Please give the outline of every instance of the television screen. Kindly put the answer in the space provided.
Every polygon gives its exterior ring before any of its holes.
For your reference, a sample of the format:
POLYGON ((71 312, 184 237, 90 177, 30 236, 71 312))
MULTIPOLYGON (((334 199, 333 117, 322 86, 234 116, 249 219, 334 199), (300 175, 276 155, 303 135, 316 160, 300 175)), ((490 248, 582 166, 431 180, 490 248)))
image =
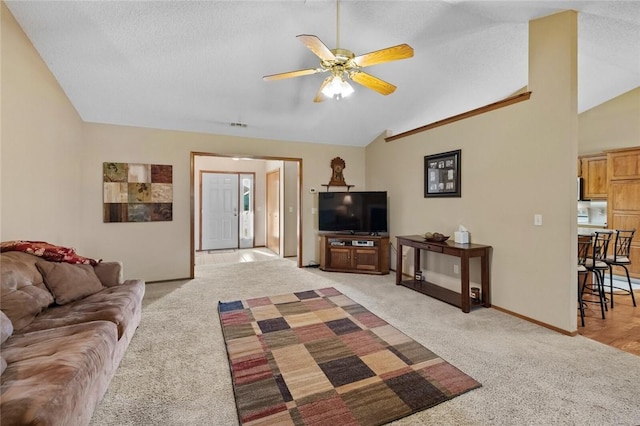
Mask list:
POLYGON ((320 192, 318 201, 319 231, 332 232, 367 233, 388 233, 387 222, 387 191, 368 191, 366 192, 320 192))

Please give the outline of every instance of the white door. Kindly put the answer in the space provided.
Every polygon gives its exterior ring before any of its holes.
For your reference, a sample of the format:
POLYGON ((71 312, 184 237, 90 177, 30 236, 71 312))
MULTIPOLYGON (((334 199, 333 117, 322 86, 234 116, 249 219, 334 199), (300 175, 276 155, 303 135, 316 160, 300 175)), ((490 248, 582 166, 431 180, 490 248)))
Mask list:
POLYGON ((201 213, 202 222, 201 237, 201 249, 206 250, 238 248, 238 231, 239 227, 238 214, 239 201, 238 196, 238 174, 212 173, 202 173, 202 182, 201 213))

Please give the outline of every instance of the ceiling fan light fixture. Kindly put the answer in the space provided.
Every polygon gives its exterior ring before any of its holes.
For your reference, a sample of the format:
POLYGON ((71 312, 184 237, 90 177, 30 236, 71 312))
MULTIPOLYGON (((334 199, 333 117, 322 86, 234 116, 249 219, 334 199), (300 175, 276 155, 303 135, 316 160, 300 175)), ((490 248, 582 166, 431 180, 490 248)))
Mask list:
POLYGON ((413 57, 413 48, 407 44, 402 44, 356 56, 352 51, 339 47, 340 0, 336 0, 336 49, 329 49, 316 35, 302 34, 296 36, 306 47, 320 59, 320 68, 311 68, 264 76, 263 79, 267 81, 296 77, 325 72, 331 72, 329 76, 324 79, 313 101, 317 103, 330 99, 338 100, 350 96, 355 90, 346 80, 350 80, 386 96, 394 92, 396 86, 362 71, 361 68, 384 63, 413 57))
POLYGON ((339 99, 346 97, 352 94, 354 91, 353 87, 339 75, 334 75, 331 80, 322 90, 322 94, 330 98, 339 99))

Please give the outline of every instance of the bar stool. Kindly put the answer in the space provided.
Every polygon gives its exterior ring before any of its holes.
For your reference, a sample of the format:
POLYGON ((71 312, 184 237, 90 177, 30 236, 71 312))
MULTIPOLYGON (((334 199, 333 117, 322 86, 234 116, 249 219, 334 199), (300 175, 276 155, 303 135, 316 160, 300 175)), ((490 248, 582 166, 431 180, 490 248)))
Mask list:
POLYGON ((585 326, 584 315, 585 317, 585 307, 582 296, 582 288, 586 283, 589 272, 585 265, 586 261, 592 242, 592 237, 584 237, 580 236, 578 240, 578 255, 577 264, 578 280, 577 279, 578 286, 578 305, 580 312, 582 328, 585 326))
POLYGON ((593 273, 593 275, 596 279, 595 287, 586 285, 586 279, 581 290, 583 296, 586 289, 593 295, 597 296, 597 299, 583 299, 583 302, 599 303, 601 308, 602 319, 605 319, 605 310, 607 310, 607 306, 604 289, 604 273, 609 270, 609 265, 603 260, 606 258, 608 246, 612 236, 612 232, 595 232, 592 242, 590 252, 585 261, 585 266, 588 271, 593 273))
POLYGON ((610 298, 611 308, 614 308, 613 288, 627 292, 631 295, 634 308, 636 304, 635 298, 630 279, 629 272, 627 267, 631 264, 630 257, 630 246, 636 229, 632 230, 617 230, 616 233, 613 254, 607 255, 604 260, 608 265, 610 278, 609 282, 610 292, 610 298), (621 266, 625 271, 629 288, 628 290, 618 287, 613 287, 613 266, 621 266))

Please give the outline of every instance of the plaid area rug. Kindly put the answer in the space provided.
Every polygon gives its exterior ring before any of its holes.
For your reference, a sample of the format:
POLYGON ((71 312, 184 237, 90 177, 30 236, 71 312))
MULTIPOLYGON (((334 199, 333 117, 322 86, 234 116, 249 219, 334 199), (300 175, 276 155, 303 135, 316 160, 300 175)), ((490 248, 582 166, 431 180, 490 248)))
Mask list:
POLYGON ((480 387, 479 383, 335 289, 327 288, 283 295, 220 303, 218 307, 229 360, 240 423, 245 425, 381 425, 431 407, 473 389, 480 387))

